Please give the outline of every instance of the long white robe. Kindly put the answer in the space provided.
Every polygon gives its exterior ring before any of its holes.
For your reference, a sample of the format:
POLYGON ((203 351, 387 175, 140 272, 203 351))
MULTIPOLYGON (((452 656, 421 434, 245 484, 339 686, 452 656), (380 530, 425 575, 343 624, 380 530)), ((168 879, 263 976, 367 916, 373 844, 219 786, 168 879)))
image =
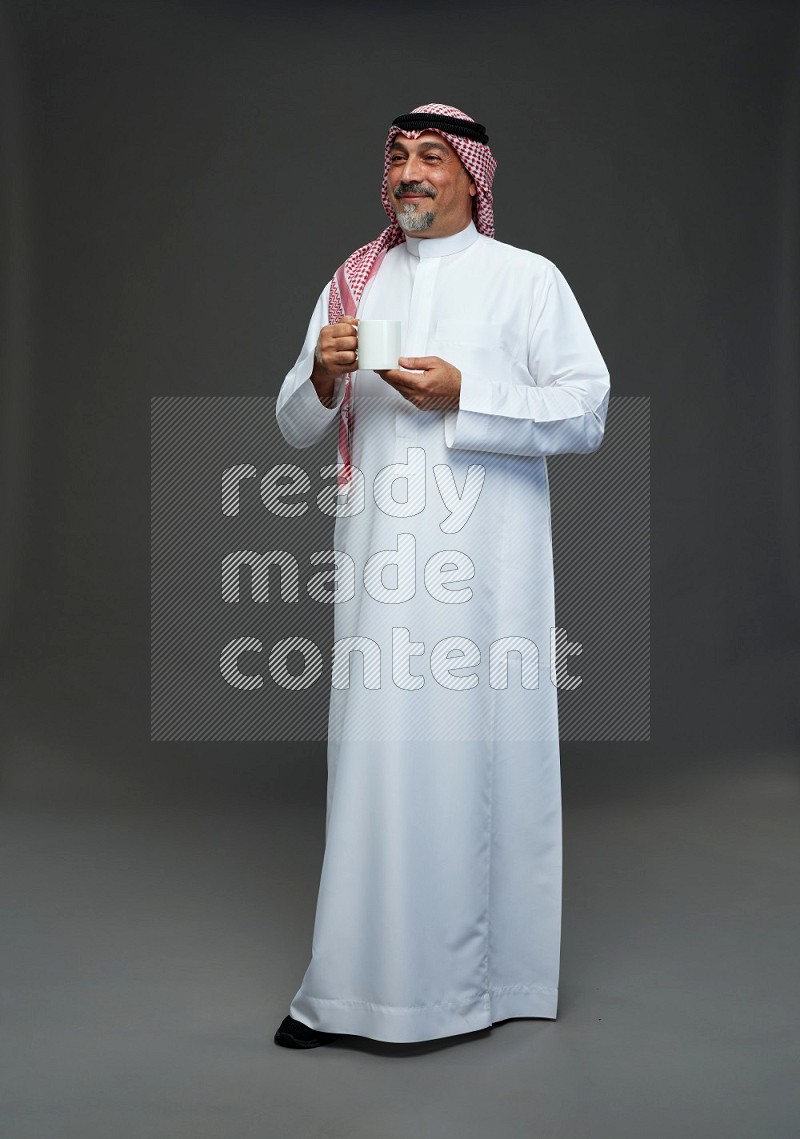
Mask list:
MULTIPOLYGON (((610 376, 573 293, 557 267, 544 257, 482 236, 473 225, 446 238, 412 238, 390 250, 362 297, 357 316, 401 321, 403 356, 438 355, 463 373, 458 409, 420 411, 372 371, 354 374, 352 461, 364 482, 351 488, 352 511, 336 517, 333 546, 353 559, 355 588, 345 573, 334 611, 335 643, 358 637, 361 651, 339 657, 330 698, 326 838, 310 960, 290 1014, 313 1028, 406 1043, 473 1031, 510 1017, 557 1017, 561 914, 561 804, 557 704, 552 632, 556 624, 546 454, 596 450, 604 433, 610 376), (492 656, 491 645, 503 637, 520 651, 492 656)), ((311 316, 302 352, 278 394, 277 421, 286 440, 297 449, 315 444, 336 419, 345 388, 340 380, 332 409, 321 404, 310 380, 317 337, 328 320, 328 285, 311 316)), ((331 465, 336 463, 336 431, 331 432, 331 465)))

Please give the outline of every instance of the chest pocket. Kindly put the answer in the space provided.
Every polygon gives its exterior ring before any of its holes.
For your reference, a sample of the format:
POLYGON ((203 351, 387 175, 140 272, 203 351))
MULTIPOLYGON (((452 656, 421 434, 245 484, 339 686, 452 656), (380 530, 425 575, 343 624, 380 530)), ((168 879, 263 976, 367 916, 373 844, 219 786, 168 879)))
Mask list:
POLYGON ((525 366, 516 358, 512 337, 506 329, 494 323, 459 319, 444 318, 437 321, 435 337, 439 349, 438 354, 461 369, 486 371, 488 377, 515 382, 532 382, 525 366))
POLYGON ((506 343, 506 337, 503 329, 494 323, 458 319, 444 318, 437 321, 436 332, 437 339, 449 343, 460 343, 474 347, 504 347, 506 343))

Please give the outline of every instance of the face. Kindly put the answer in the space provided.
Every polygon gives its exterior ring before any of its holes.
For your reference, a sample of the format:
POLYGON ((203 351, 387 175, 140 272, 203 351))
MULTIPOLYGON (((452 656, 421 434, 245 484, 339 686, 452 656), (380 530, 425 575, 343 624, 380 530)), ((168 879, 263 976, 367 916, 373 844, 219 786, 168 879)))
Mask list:
POLYGON ((472 202, 477 193, 477 188, 452 146, 437 132, 424 132, 416 140, 399 133, 392 141, 387 179, 389 197, 403 231, 418 237, 444 237, 458 232, 466 227, 472 217, 472 202))

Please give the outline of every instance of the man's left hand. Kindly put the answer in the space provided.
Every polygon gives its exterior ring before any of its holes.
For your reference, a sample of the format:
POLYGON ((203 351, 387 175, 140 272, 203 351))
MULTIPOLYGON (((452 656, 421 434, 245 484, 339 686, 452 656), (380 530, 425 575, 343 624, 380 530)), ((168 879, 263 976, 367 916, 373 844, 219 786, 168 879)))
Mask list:
POLYGON ((461 386, 461 373, 456 367, 436 356, 429 356, 417 358, 400 357, 398 362, 405 368, 421 370, 416 373, 403 370, 404 368, 377 370, 377 374, 420 410, 445 409, 458 406, 461 386))

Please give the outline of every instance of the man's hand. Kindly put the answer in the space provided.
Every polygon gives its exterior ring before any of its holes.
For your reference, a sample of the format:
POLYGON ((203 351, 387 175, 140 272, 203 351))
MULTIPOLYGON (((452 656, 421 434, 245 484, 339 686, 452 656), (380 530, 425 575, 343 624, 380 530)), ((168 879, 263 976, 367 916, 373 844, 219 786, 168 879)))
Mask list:
POLYGON ((319 335, 314 354, 314 367, 310 378, 322 403, 331 407, 336 379, 343 374, 353 371, 357 365, 357 318, 345 315, 340 322, 323 327, 319 335))
POLYGON ((377 370, 377 374, 421 410, 432 410, 445 409, 458 406, 461 386, 461 373, 456 367, 436 356, 428 356, 418 358, 400 357, 398 362, 406 368, 421 370, 421 374, 398 369, 377 370))

